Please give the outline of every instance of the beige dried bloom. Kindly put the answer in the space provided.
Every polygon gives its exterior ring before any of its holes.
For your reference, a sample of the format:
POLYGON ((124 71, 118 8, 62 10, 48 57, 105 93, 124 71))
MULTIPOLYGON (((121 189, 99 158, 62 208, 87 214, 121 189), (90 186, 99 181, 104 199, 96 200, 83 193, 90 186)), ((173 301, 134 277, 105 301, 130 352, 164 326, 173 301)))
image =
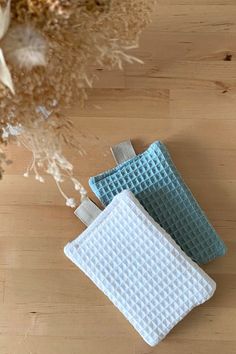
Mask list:
POLYGON ((39 31, 37 31, 32 27, 28 25, 18 25, 9 30, 3 41, 2 46, 5 56, 6 60, 13 64, 15 66, 20 69, 25 69, 28 71, 32 70, 35 67, 42 66, 46 66, 47 62, 47 43, 46 41, 39 31))

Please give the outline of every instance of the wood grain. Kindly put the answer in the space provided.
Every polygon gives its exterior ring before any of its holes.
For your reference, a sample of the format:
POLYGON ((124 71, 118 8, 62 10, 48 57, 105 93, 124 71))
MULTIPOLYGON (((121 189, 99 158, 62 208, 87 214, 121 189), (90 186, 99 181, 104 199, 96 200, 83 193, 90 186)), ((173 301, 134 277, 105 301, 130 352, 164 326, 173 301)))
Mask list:
POLYGON ((7 354, 170 354, 236 354, 236 164, 236 5, 234 0, 160 0, 158 9, 151 24, 142 35, 139 49, 132 53, 145 61, 144 65, 125 65, 124 72, 99 70, 95 88, 89 91, 90 100, 83 110, 75 106, 68 113, 75 123, 77 133, 86 152, 82 157, 73 151, 68 151, 68 156, 74 164, 76 173, 87 188, 88 177, 115 165, 109 150, 110 145, 131 137, 138 152, 142 152, 153 140, 160 139, 166 143, 179 170, 229 248, 227 255, 204 266, 205 271, 215 279, 218 286, 215 296, 205 304, 196 309, 180 323, 160 345, 150 349, 109 300, 62 254, 64 245, 84 230, 84 226, 74 216, 72 210, 64 206, 64 202, 51 180, 47 178, 47 183, 41 185, 32 178, 24 179, 22 175, 30 157, 29 153, 15 146, 8 147, 7 154, 15 162, 8 167, 4 180, 0 184, 0 354, 7 354))

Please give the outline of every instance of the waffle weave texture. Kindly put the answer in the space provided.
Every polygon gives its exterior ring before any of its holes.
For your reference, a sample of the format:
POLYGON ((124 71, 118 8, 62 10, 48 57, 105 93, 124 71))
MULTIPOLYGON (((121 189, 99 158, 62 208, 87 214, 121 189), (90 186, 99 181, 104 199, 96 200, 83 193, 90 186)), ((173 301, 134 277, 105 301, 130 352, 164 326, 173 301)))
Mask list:
POLYGON ((174 239, 189 257, 200 264, 206 263, 219 256, 223 256, 226 251, 226 247, 210 223, 176 168, 166 148, 163 143, 157 141, 151 145, 145 152, 125 162, 110 170, 89 179, 89 183, 92 190, 104 205, 108 205, 117 194, 126 189, 132 191, 137 198, 148 212, 174 239))
POLYGON ((209 299, 215 291, 215 282, 194 262, 186 255, 174 241, 147 213, 130 191, 122 191, 111 203, 80 236, 65 247, 65 253, 108 297, 130 322, 148 344, 152 346, 160 342, 175 325, 193 308, 209 299))

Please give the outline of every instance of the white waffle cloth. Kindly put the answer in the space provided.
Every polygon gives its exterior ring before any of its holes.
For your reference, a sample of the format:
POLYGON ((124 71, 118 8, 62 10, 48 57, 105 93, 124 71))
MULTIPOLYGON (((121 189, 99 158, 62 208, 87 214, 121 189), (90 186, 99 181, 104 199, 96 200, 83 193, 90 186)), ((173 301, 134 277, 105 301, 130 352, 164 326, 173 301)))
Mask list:
POLYGON ((169 235, 151 218, 131 192, 124 191, 115 197, 111 203, 106 208, 78 238, 67 244, 64 250, 66 255, 95 283, 124 315, 149 345, 153 346, 160 342, 176 324, 186 316, 190 310, 209 299, 214 293, 216 286, 215 282, 195 263, 186 255, 169 235))

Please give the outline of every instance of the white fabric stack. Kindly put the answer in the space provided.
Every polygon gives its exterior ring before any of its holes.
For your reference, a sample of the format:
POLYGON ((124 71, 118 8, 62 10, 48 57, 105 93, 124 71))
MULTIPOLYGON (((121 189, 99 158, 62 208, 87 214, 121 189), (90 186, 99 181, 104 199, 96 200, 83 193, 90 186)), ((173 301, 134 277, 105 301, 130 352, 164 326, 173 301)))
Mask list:
POLYGON ((195 263, 186 255, 169 235, 150 217, 130 191, 124 191, 117 195, 104 211, 100 213, 88 228, 77 238, 65 247, 65 253, 108 297, 130 322, 148 344, 152 346, 160 342, 177 323, 194 307, 205 302, 213 295, 216 286, 214 281, 195 263))

